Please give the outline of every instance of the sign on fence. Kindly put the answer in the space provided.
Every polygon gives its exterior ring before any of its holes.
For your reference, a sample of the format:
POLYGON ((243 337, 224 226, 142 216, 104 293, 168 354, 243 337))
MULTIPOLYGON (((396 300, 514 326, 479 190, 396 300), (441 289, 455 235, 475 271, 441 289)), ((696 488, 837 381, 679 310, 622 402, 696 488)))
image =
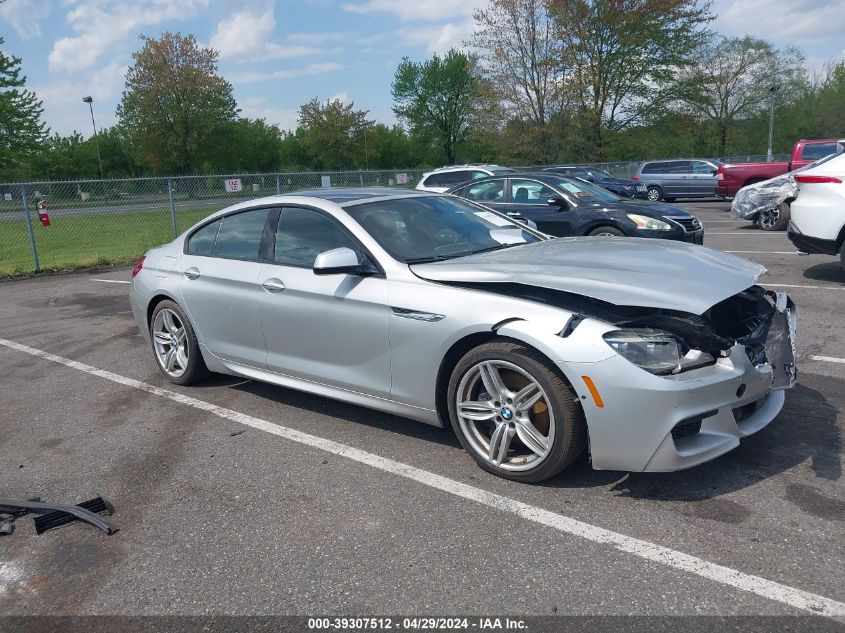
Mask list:
POLYGON ((331 177, 328 175, 322 175, 321 178, 321 187, 324 188, 329 188, 332 186, 331 183, 331 177))
POLYGON ((224 180, 224 186, 226 191, 231 193, 242 192, 242 183, 241 179, 237 178, 224 180))
POLYGON ((14 198, 12 198, 12 194, 7 192, 8 193, 4 193, 4 200, 6 201, 10 201, 14 198))
POLYGON ((400 185, 404 185, 408 183, 408 177, 407 173, 396 173, 395 178, 396 184, 400 185))

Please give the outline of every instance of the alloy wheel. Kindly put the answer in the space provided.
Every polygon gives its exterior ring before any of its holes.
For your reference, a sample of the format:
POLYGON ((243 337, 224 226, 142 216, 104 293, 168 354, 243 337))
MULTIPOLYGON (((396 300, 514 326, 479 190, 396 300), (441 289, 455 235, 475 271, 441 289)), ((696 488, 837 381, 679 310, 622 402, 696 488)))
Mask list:
POLYGON ((163 370, 170 376, 177 378, 182 376, 188 368, 189 358, 186 329, 179 316, 167 307, 157 312, 152 324, 152 336, 156 358, 163 370))
POLYGON ((653 187, 648 189, 647 193, 647 197, 649 201, 654 202, 660 201, 661 193, 659 189, 653 187))
POLYGON ((780 219, 780 212, 778 206, 775 206, 761 211, 758 217, 758 226, 764 230, 772 230, 778 223, 780 219))
POLYGON ((501 360, 484 360, 471 367, 462 378, 457 390, 455 405, 459 424, 472 450, 492 465, 505 470, 523 471, 535 468, 549 455, 555 437, 555 419, 547 395, 536 379, 517 365, 501 360))

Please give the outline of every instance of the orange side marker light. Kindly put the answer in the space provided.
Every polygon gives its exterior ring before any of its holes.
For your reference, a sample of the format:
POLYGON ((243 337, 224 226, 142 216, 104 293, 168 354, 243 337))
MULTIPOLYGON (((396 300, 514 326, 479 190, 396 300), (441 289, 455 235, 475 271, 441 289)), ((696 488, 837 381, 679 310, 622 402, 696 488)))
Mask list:
POLYGON ((581 377, 590 393, 595 403, 598 408, 604 408, 604 404, 602 399, 595 385, 592 380, 589 376, 585 375, 581 377))

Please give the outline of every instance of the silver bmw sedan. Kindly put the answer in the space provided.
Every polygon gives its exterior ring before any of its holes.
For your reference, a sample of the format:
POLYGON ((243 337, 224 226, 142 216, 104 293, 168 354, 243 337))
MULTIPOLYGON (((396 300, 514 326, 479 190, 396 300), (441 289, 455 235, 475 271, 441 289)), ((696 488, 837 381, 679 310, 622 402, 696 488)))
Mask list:
POLYGON ((795 385, 795 308, 788 296, 756 286, 764 267, 705 247, 679 242, 610 237, 551 238, 488 208, 447 195, 385 189, 323 189, 244 202, 209 216, 170 243, 150 250, 134 269, 130 295, 133 312, 160 369, 171 382, 186 386, 215 371, 293 388, 452 429, 468 453, 484 470, 509 479, 532 483, 554 476, 587 450, 594 468, 634 471, 670 471, 690 467, 719 456, 771 422, 783 407, 786 389, 795 385))

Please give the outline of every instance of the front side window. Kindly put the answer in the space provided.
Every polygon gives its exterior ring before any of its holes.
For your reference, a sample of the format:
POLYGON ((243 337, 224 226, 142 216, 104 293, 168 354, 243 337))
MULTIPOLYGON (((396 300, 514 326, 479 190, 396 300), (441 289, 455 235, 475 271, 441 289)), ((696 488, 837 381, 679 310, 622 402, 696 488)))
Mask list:
POLYGON ((274 260, 277 264, 297 267, 312 268, 316 257, 323 252, 343 247, 351 248, 357 252, 360 250, 354 239, 334 220, 316 211, 293 207, 286 207, 282 209, 276 232, 274 260))
POLYGON ((463 197, 474 201, 483 202, 504 202, 504 179, 484 182, 472 185, 464 189, 463 197))
POLYGON ((249 260, 258 260, 260 247, 268 215, 270 209, 259 209, 225 216, 222 221, 213 250, 213 255, 218 257, 249 260))
POLYGON ((519 204, 529 204, 544 205, 548 204, 548 199, 558 194, 555 191, 546 185, 536 181, 520 179, 510 179, 511 202, 519 204))
POLYGON ((200 228, 191 235, 188 242, 187 253, 192 255, 211 256, 217 235, 222 220, 217 220, 200 228))
POLYGON ((814 161, 827 156, 833 154, 837 151, 837 143, 832 142, 830 143, 814 143, 805 146, 802 151, 802 159, 807 160, 814 161))
POLYGON ((529 231, 522 225, 456 197, 448 196, 416 196, 354 205, 344 208, 393 258, 406 263, 417 263, 457 257, 474 253, 539 241, 543 239, 529 231))

